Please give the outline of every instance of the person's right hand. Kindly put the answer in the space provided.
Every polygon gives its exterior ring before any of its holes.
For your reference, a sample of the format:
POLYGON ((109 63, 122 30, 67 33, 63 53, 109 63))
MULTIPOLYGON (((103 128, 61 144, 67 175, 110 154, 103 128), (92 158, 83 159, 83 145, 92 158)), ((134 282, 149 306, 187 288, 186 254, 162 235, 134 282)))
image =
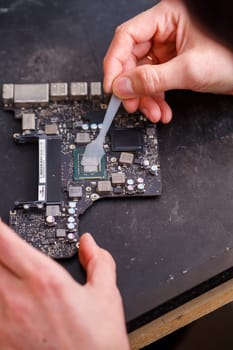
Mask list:
POLYGON ((128 112, 134 112, 139 108, 153 123, 160 120, 165 123, 171 121, 172 113, 170 108, 164 99, 164 91, 172 89, 190 89, 196 91, 229 94, 233 94, 233 53, 200 30, 198 26, 194 23, 181 0, 163 0, 156 6, 121 25, 116 30, 115 35, 104 60, 104 86, 106 92, 112 92, 123 100, 124 105, 128 112))

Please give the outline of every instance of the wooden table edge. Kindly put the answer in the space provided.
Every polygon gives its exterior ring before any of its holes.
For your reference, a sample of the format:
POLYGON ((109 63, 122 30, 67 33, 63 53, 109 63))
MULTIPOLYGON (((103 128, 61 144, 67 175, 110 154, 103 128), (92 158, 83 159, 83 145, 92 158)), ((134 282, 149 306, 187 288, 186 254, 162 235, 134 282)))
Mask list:
POLYGON ((232 279, 188 302, 171 311, 139 328, 129 334, 129 339, 132 350, 138 350, 152 343, 185 326, 202 317, 233 301, 233 279, 232 279))

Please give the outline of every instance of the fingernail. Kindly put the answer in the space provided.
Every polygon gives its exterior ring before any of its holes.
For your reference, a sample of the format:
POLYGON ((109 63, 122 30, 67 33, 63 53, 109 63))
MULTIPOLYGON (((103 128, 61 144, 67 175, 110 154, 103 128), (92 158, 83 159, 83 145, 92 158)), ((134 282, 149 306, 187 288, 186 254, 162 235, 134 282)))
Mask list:
POLYGON ((130 79, 126 77, 123 77, 115 80, 113 87, 114 93, 118 96, 122 98, 131 97, 135 94, 134 93, 132 83, 130 79))
POLYGON ((166 114, 168 115, 165 114, 162 120, 162 121, 164 124, 168 124, 171 120, 172 119, 172 115, 166 114))
POLYGON ((82 236, 82 237, 85 236, 85 241, 90 245, 96 245, 96 243, 93 237, 90 233, 84 233, 82 236))

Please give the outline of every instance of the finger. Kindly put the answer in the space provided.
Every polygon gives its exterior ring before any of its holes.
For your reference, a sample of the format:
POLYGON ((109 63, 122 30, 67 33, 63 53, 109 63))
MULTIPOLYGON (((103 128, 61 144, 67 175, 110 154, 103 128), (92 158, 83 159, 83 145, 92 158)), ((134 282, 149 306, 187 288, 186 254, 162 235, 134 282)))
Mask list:
POLYGON ((8 269, 14 274, 20 278, 26 277, 30 275, 40 267, 44 266, 47 270, 48 264, 55 264, 52 260, 31 246, 22 239, 11 229, 7 225, 0 221, 0 265, 4 266, 8 269))
POLYGON ((165 102, 164 98, 160 98, 156 97, 155 99, 159 106, 161 111, 161 117, 160 121, 165 124, 169 123, 172 119, 172 111, 170 107, 166 101, 165 102))
POLYGON ((133 98, 135 99, 131 99, 123 101, 123 104, 125 108, 128 112, 129 113, 133 113, 138 110, 139 104, 139 98, 133 98))
POLYGON ((158 64, 160 63, 156 57, 151 55, 148 52, 148 55, 147 55, 141 59, 137 62, 137 66, 139 66, 149 64, 153 65, 154 64, 158 64))
POLYGON ((109 48, 104 60, 104 87, 106 92, 110 92, 113 80, 123 71, 124 62, 126 62, 132 54, 135 45, 146 42, 150 41, 153 36, 157 30, 157 26, 159 26, 159 22, 163 16, 160 16, 160 9, 161 5, 159 3, 156 7, 144 12, 141 14, 126 22, 117 28, 115 35, 109 48), (155 11, 158 14, 155 17, 155 11))
POLYGON ((102 249, 98 246, 93 238, 90 234, 87 233, 81 236, 80 243, 79 255, 80 261, 87 273, 87 283, 97 286, 103 289, 106 288, 111 287, 116 284, 116 274, 115 263, 111 255, 107 251, 102 249))
POLYGON ((149 97, 144 96, 146 97, 141 97, 140 102, 140 107, 139 107, 141 111, 151 122, 156 123, 161 119, 161 110, 158 104, 153 98, 148 96, 149 97))
POLYGON ((160 93, 153 97, 144 97, 140 98, 140 103, 139 108, 142 112, 148 119, 154 123, 156 123, 160 121, 165 124, 169 123, 171 121, 172 117, 172 111, 170 107, 167 103, 164 98, 164 93, 160 93))
POLYGON ((188 73, 186 69, 188 67, 185 53, 174 58, 166 63, 158 65, 145 65, 137 67, 120 75, 120 76, 116 78, 113 84, 113 91, 119 98, 124 99, 134 98, 140 96, 154 96, 157 92, 166 91, 172 89, 183 89, 189 87, 189 81, 187 78, 188 73))
POLYGON ((146 42, 145 42, 135 45, 133 49, 132 53, 135 57, 138 60, 142 58, 147 55, 150 51, 151 47, 151 43, 152 42, 148 41, 146 42))

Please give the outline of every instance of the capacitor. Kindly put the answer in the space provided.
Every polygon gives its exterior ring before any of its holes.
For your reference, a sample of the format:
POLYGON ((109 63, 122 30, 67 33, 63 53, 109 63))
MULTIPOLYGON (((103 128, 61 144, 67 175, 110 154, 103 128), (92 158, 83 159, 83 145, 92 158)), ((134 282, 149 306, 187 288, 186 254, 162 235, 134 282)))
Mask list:
POLYGON ((128 185, 127 188, 127 193, 132 194, 134 191, 134 186, 132 185, 128 185))
POLYGON ((75 215, 75 209, 73 208, 68 208, 68 214, 71 215, 75 215))
POLYGON ((127 185, 130 185, 131 186, 135 184, 135 183, 134 179, 127 179, 127 185))
POLYGON ((92 131, 96 131, 97 129, 97 124, 96 123, 92 123, 91 126, 90 126, 92 131))
POLYGON ((140 192, 144 192, 145 190, 145 184, 143 183, 141 183, 137 185, 137 191, 140 192))
POLYGON ((68 223, 67 225, 67 229, 72 232, 75 231, 75 224, 73 223, 68 223))
POLYGON ((144 178, 140 177, 138 178, 137 179, 137 183, 139 184, 143 184, 144 182, 144 178))
POLYGON ((145 168, 149 168, 150 164, 149 160, 148 159, 144 159, 143 162, 143 167, 145 168))
POLYGON ((56 223, 55 217, 50 215, 51 216, 47 216, 46 219, 46 224, 49 226, 54 226, 56 223))
POLYGON ((70 208, 76 208, 76 202, 70 202, 68 203, 69 207, 70 208))
POLYGON ((70 233, 69 232, 67 236, 68 240, 73 241, 76 237, 75 233, 71 232, 70 233))
POLYGON ((157 175, 158 171, 158 166, 156 165, 152 165, 150 169, 150 173, 153 175, 157 175))
POLYGON ((75 218, 73 216, 69 216, 67 220, 69 224, 70 223, 75 223, 75 218))
POLYGON ((86 131, 89 129, 89 124, 86 123, 82 125, 82 129, 86 131))

